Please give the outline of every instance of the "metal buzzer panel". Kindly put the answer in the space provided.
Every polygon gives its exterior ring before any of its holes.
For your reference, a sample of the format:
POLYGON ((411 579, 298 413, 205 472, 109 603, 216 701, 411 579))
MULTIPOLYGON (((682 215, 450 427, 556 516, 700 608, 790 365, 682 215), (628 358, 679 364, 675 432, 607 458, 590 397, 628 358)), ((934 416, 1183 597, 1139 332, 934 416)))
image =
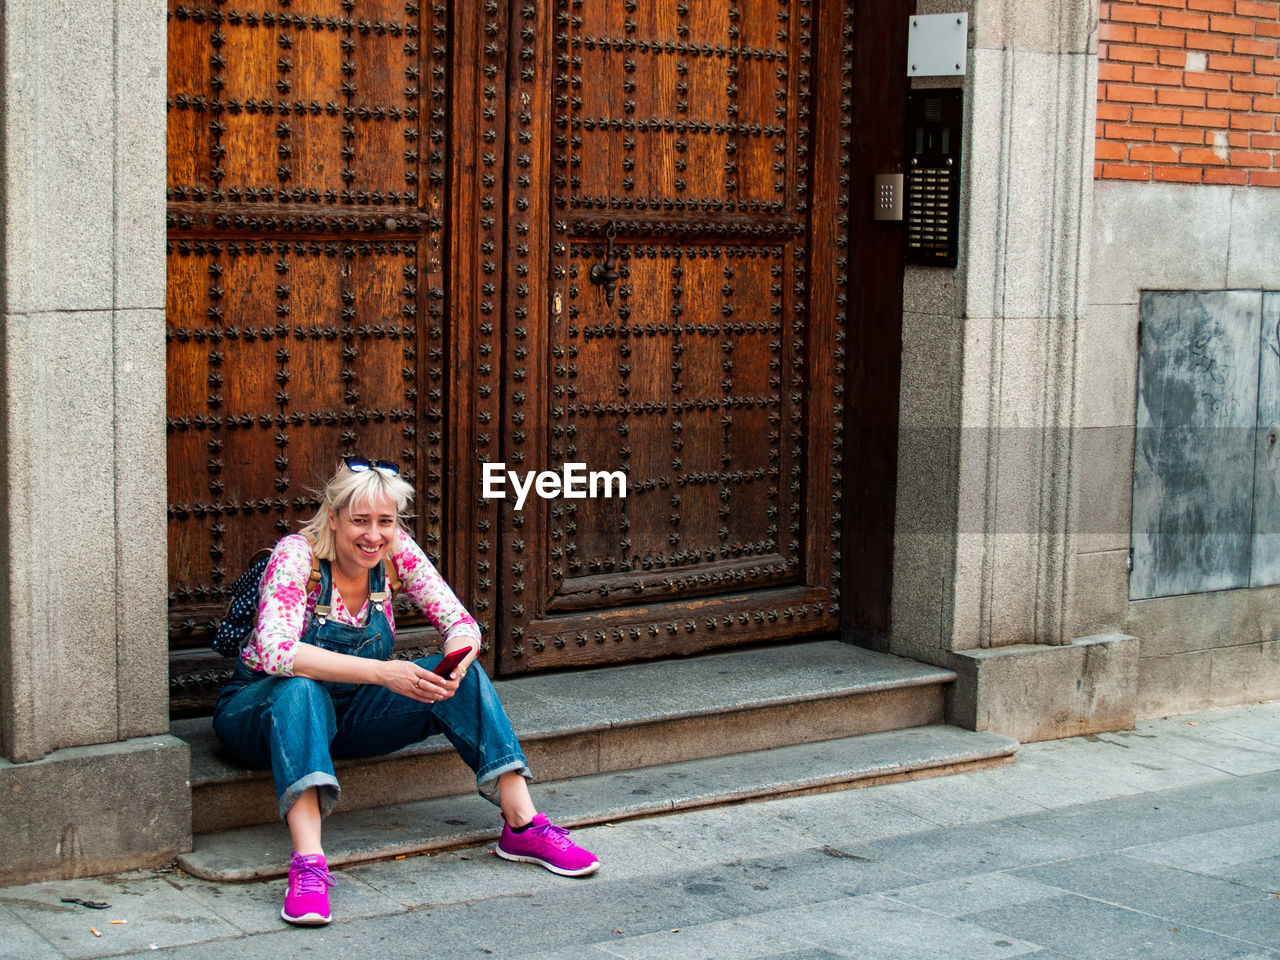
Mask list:
POLYGON ((908 264, 955 267, 957 259, 962 101, 962 91, 958 89, 912 91, 908 98, 906 196, 904 258, 908 264))

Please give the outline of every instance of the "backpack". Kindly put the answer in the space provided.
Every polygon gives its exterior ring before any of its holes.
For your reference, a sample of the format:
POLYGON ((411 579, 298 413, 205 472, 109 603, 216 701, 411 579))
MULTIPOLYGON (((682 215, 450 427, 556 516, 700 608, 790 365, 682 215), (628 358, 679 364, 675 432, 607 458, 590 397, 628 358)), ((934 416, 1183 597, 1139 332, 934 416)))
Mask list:
MULTIPOLYGON (((259 600, 259 587, 273 551, 269 548, 262 548, 253 555, 248 566, 230 587, 230 598, 224 616, 218 621, 211 646, 213 650, 225 657, 237 658, 255 627, 259 600)), ((394 594, 402 585, 389 556, 383 560, 387 587, 394 594)), ((321 578, 320 562, 313 554, 312 567, 307 589, 308 593, 321 578)))

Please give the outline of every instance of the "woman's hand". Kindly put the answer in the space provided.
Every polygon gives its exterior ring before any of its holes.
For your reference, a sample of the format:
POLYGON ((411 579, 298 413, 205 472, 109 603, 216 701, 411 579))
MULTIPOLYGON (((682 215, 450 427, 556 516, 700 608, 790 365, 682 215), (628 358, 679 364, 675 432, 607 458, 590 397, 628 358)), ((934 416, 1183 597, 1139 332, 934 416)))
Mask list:
MULTIPOLYGON (((449 699, 455 694, 470 663, 475 657, 475 653, 471 654, 453 671, 454 679, 442 678, 410 660, 378 660, 327 651, 310 644, 300 644, 294 660, 294 675, 320 680, 354 683, 376 683, 398 694, 423 703, 434 703, 449 699)), ((479 647, 475 639, 464 638, 451 644, 456 650, 469 640, 469 645, 479 647)))
POLYGON ((467 636, 462 636, 445 643, 442 653, 446 656, 454 651, 470 647, 471 651, 452 672, 459 683, 465 676, 472 663, 479 656, 480 640, 467 636))
POLYGON ((406 660, 379 661, 378 683, 395 693, 423 703, 434 703, 449 699, 456 693, 460 679, 444 680, 412 661, 406 660))

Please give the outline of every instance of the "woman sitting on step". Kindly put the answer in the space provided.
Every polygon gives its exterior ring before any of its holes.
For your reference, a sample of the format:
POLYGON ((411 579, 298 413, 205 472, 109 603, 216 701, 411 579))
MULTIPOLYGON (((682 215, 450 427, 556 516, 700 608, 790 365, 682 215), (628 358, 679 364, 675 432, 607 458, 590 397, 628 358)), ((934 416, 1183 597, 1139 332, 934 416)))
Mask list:
POLYGON ((600 866, 595 856, 569 841, 566 832, 537 812, 527 786, 531 771, 492 684, 481 669, 469 669, 481 646, 478 626, 401 523, 413 491, 394 463, 347 456, 324 488, 320 509, 299 533, 283 537, 275 547, 260 584, 257 625, 216 705, 212 724, 223 745, 240 763, 273 771, 280 815, 288 825, 294 848, 282 918, 297 925, 330 923, 328 887, 332 884, 321 843, 322 815, 331 812, 341 794, 332 759, 380 756, 441 733, 476 774, 479 793, 499 806, 505 824, 494 853, 505 859, 535 863, 564 876, 585 876, 600 866), (444 654, 471 649, 447 678, 432 672, 442 654, 412 661, 392 659, 394 625, 386 574, 389 567, 402 582, 405 593, 444 636, 444 654))

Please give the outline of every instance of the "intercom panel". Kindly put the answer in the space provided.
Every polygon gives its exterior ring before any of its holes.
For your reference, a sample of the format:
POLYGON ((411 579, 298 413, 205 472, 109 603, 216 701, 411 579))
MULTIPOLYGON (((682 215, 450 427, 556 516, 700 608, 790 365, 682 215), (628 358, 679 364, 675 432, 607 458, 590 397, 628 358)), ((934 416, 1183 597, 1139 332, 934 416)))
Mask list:
POLYGON ((911 264, 955 267, 957 258, 963 90, 955 88, 911 91, 908 96, 905 203, 904 260, 911 264))

